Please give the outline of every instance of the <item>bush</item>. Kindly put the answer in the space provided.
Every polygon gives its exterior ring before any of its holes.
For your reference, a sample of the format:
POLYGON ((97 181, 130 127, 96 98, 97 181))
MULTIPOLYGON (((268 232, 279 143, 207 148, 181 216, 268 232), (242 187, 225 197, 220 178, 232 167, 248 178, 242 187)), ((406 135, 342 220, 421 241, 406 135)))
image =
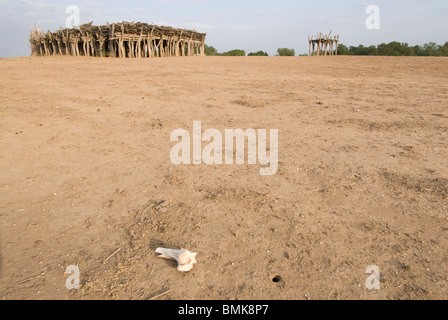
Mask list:
POLYGON ((295 56, 295 50, 293 49, 284 48, 280 48, 277 50, 278 56, 295 56))
POLYGON ((246 56, 246 54, 244 50, 236 49, 234 50, 233 50, 220 54, 223 56, 246 56))
POLYGON ((218 52, 217 49, 212 46, 205 45, 205 55, 208 56, 216 56, 220 54, 218 52))
POLYGON ((351 54, 349 48, 346 46, 342 44, 339 44, 338 47, 338 55, 347 55, 351 54))
POLYGON ((268 56, 268 53, 260 50, 261 51, 256 52, 252 52, 247 55, 249 56, 268 56))

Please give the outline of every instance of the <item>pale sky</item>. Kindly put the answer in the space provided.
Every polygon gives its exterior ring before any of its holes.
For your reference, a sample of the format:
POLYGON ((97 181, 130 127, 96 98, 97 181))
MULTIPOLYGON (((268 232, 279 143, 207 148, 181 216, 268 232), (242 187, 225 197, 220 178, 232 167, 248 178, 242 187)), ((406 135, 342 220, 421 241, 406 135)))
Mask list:
POLYGON ((339 34, 341 42, 346 45, 368 45, 394 41, 406 42, 412 45, 434 42, 442 44, 448 41, 448 0, 376 0, 372 1, 354 0, 294 0, 138 0, 132 1, 110 0, 47 0, 0 0, 0 58, 8 57, 29 56, 28 38, 29 32, 35 24, 46 30, 54 31, 65 26, 67 17, 66 6, 75 5, 80 8, 80 24, 92 21, 99 26, 111 22, 131 21, 185 28, 207 33, 206 43, 215 47, 221 52, 236 49, 244 49, 247 53, 260 50, 266 51, 273 56, 280 47, 294 48, 297 54, 308 53, 308 36, 319 32, 339 34), (368 30, 364 24, 368 16, 365 9, 370 5, 376 5, 380 10, 380 30, 368 30))

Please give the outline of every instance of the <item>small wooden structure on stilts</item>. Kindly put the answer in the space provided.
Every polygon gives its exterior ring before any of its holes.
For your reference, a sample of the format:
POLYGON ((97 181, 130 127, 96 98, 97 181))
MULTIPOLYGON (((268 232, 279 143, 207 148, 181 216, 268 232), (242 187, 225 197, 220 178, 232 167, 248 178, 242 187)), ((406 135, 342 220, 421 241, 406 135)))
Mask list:
POLYGON ((327 36, 321 33, 315 36, 308 36, 309 46, 309 56, 316 56, 325 55, 323 56, 332 55, 338 55, 338 51, 339 35, 331 37, 332 30, 327 36))
POLYGON ((188 30, 138 23, 131 23, 127 22, 107 24, 106 26, 94 26, 91 22, 71 29, 61 29, 53 33, 49 32, 45 33, 37 27, 30 32, 31 56, 38 56, 66 55, 79 56, 110 57, 129 58, 175 57, 182 56, 205 56, 205 42, 206 34, 188 30))

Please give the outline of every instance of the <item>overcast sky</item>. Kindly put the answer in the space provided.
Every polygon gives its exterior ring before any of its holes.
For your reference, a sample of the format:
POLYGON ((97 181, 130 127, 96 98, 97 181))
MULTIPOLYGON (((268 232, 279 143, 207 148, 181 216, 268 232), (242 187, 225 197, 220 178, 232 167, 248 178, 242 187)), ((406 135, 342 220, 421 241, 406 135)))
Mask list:
POLYGON ((47 0, 0 0, 0 57, 29 56, 28 38, 29 32, 35 24, 46 30, 53 31, 65 26, 67 17, 66 6, 75 5, 80 8, 80 24, 92 21, 99 26, 108 22, 130 21, 151 23, 175 27, 192 29, 207 33, 206 43, 215 47, 221 52, 233 49, 243 49, 247 52, 263 50, 273 56, 280 47, 294 48, 297 54, 308 52, 307 36, 321 32, 339 34, 342 43, 349 45, 368 45, 394 41, 406 42, 412 45, 433 42, 443 44, 448 41, 448 0, 377 0, 373 1, 353 0, 211 0, 138 0, 132 1, 110 0, 47 0), (367 18, 366 9, 369 5, 376 5, 380 10, 380 30, 368 30, 365 24, 367 18))

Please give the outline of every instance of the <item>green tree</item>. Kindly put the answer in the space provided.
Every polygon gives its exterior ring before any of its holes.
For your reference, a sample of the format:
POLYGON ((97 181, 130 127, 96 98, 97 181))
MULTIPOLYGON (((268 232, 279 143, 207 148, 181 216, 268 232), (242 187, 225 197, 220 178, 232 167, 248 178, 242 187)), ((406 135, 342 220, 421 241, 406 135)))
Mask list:
POLYGON ((365 51, 367 55, 378 55, 378 50, 376 46, 372 45, 368 47, 365 51))
POLYGON ((443 46, 439 46, 438 50, 437 51, 439 56, 448 56, 448 42, 446 42, 443 46))
POLYGON ((284 48, 280 48, 277 50, 278 56, 295 56, 295 50, 293 49, 284 48))
POLYGON ((400 56, 404 55, 400 52, 401 46, 402 45, 398 42, 395 41, 388 44, 383 43, 379 45, 378 46, 378 54, 384 56, 400 56))
POLYGON ((378 50, 376 46, 372 45, 368 47, 366 47, 362 45, 355 47, 351 46, 349 50, 353 55, 378 55, 378 50))
POLYGON ((268 56, 268 53, 260 50, 261 51, 256 52, 252 52, 247 55, 249 56, 268 56))
POLYGON ((429 43, 425 44, 424 43, 423 47, 427 56, 436 56, 438 51, 439 47, 436 43, 432 42, 429 43))
POLYGON ((244 50, 238 49, 234 49, 236 50, 230 50, 232 51, 225 52, 220 55, 224 56, 246 56, 246 54, 244 50))
POLYGON ((419 56, 424 56, 425 54, 425 52, 422 46, 417 45, 413 47, 413 49, 414 55, 419 56))
POLYGON ((350 53, 350 51, 348 47, 343 44, 338 44, 338 55, 349 55, 350 53))
POLYGON ((209 45, 205 44, 205 55, 208 56, 216 56, 220 54, 218 52, 217 49, 212 46, 207 46, 209 45))

